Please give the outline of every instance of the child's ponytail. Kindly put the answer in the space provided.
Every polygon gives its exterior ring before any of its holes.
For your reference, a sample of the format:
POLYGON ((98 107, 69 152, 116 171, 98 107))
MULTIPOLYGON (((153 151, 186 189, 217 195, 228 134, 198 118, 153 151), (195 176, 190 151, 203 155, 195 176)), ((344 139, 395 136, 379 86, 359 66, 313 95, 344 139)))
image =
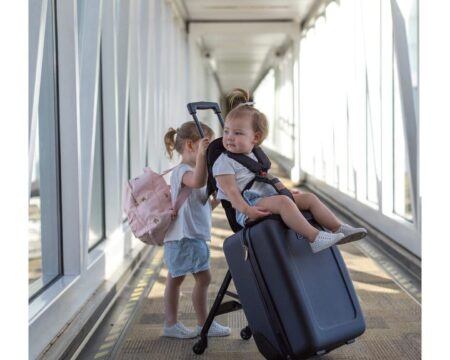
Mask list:
POLYGON ((166 133, 164 137, 164 140, 166 151, 170 159, 172 159, 173 155, 173 151, 175 150, 175 136, 177 133, 177 132, 174 128, 170 127, 166 133))
MULTIPOLYGON (((200 137, 197 127, 194 121, 190 121, 184 123, 177 129, 170 127, 166 133, 164 137, 164 141, 167 154, 171 160, 173 156, 174 150, 180 154, 182 153, 184 144, 186 140, 190 140, 194 142, 198 141, 200 137)), ((209 138, 214 137, 214 133, 212 129, 208 126, 206 124, 200 123, 205 135, 209 138)))
POLYGON ((249 93, 245 90, 240 88, 236 88, 234 89, 228 93, 227 98, 227 113, 239 106, 241 104, 242 104, 250 102, 250 97, 249 93))

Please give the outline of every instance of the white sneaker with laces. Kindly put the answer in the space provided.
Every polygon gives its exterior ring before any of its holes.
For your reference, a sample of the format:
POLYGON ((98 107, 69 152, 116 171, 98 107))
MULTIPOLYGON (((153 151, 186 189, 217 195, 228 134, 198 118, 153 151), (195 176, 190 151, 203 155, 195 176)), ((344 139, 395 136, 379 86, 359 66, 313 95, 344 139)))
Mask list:
POLYGON ((348 243, 359 240, 363 238, 367 235, 367 230, 364 228, 356 228, 351 226, 347 224, 341 224, 340 228, 335 232, 344 234, 345 237, 339 242, 339 245, 348 243))
MULTIPOLYGON (((207 335, 209 337, 218 337, 229 336, 231 333, 231 329, 228 327, 221 325, 217 322, 213 321, 207 335)), ((201 326, 197 325, 197 335, 200 335, 202 328, 201 326)))
POLYGON ((315 239, 310 245, 313 252, 314 253, 316 253, 328 248, 338 243, 345 237, 344 234, 340 233, 331 233, 323 231, 319 231, 319 232, 315 239))
POLYGON ((167 327, 164 323, 163 336, 176 338, 183 339, 195 338, 197 335, 197 331, 188 329, 185 325, 180 322, 177 322, 177 323, 169 327, 167 327))

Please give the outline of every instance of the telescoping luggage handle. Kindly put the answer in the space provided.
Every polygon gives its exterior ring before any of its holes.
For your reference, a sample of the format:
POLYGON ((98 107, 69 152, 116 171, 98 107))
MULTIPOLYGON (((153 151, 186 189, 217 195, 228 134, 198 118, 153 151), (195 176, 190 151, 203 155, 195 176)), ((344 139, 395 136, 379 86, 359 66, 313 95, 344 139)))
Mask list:
POLYGON ((210 109, 214 111, 217 116, 222 127, 223 129, 224 123, 223 119, 222 117, 220 108, 218 104, 214 102, 195 102, 191 103, 188 103, 187 106, 189 112, 193 117, 196 124, 198 130, 202 138, 204 137, 204 133, 197 116, 197 110, 206 110, 210 109))

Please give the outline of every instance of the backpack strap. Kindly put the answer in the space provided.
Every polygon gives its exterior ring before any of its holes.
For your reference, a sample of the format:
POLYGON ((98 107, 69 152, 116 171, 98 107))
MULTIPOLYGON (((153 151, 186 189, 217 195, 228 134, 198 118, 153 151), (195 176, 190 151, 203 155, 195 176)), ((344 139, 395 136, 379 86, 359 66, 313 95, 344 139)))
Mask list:
POLYGON ((185 186, 181 188, 179 192, 176 200, 174 206, 174 213, 176 214, 183 204, 187 199, 191 193, 192 192, 192 188, 185 186))
POLYGON ((177 165, 174 166, 160 173, 162 174, 159 175, 164 176, 168 173, 175 169, 175 167, 179 166, 177 165))
MULTIPOLYGON (((191 193, 193 189, 186 186, 185 186, 180 189, 180 190, 173 206, 173 211, 175 215, 187 199, 191 193)), ((161 176, 164 176, 175 169, 179 164, 178 164, 160 173, 161 176)))

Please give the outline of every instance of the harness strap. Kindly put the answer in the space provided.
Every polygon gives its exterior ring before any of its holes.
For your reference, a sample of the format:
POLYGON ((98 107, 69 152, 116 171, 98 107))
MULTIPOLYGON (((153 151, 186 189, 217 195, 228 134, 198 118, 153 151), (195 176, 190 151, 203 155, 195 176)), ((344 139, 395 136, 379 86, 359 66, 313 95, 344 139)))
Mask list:
MULTIPOLYGON (((270 160, 260 147, 254 146, 253 152, 258 161, 256 161, 248 156, 243 154, 235 154, 225 150, 227 156, 241 164, 255 174, 255 177, 248 183, 246 185, 242 191, 241 194, 252 187, 255 181, 267 183, 275 189, 277 193, 288 196, 293 200, 293 196, 289 190, 285 188, 280 190, 276 187, 276 183, 281 181, 277 178, 274 177, 268 178, 267 173, 271 166, 270 160)), ((235 210, 229 201, 223 200, 221 202, 226 214, 229 223, 233 231, 236 232, 243 228, 237 222, 235 216, 235 210)), ((210 188, 213 188, 212 183, 210 188)), ((209 187, 209 180, 208 185, 209 187)))
POLYGON ((277 188, 275 184, 280 182, 281 181, 277 178, 268 178, 267 176, 255 175, 255 178, 250 181, 244 188, 241 194, 246 190, 250 189, 253 185, 256 182, 254 181, 266 183, 272 186, 279 194, 283 194, 285 195, 282 191, 277 188))
POLYGON ((227 156, 236 161, 248 169, 252 172, 256 174, 262 174, 267 173, 271 166, 271 163, 267 156, 259 147, 255 146, 253 150, 253 154, 254 154, 258 161, 256 161, 248 156, 243 154, 237 154, 226 151, 227 156))
POLYGON ((237 223, 236 218, 236 213, 230 202, 222 199, 221 202, 222 206, 224 209, 230 226, 234 232, 237 232, 242 229, 242 226, 237 223))
POLYGON ((262 164, 264 172, 271 168, 271 164, 270 160, 267 156, 262 150, 259 146, 255 146, 253 150, 253 152, 258 160, 259 163, 262 164))

